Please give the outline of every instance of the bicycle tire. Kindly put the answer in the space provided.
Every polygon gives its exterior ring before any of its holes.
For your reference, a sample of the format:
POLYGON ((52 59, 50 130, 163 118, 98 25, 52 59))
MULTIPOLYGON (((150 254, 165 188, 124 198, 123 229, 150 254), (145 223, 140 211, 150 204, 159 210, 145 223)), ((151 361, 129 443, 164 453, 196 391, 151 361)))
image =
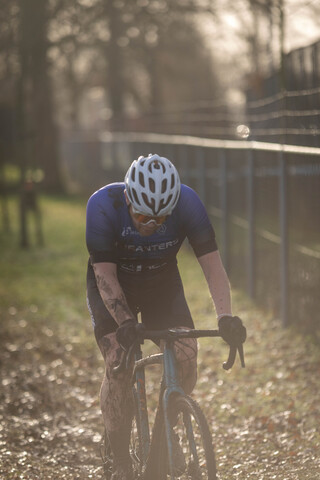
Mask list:
MULTIPOLYGON (((133 388, 134 406, 134 416, 132 422, 129 450, 132 461, 133 470, 134 474, 134 478, 138 479, 141 474, 143 465, 142 458, 142 445, 141 428, 139 420, 138 409, 138 404, 137 393, 135 388, 133 388)), ((110 480, 112 475, 113 457, 109 441, 106 431, 105 429, 102 440, 100 448, 100 452, 103 463, 104 476, 106 480, 110 480)))
POLYGON ((139 478, 141 474, 143 466, 142 444, 141 423, 140 425, 138 406, 138 395, 135 387, 133 387, 134 405, 134 415, 132 423, 131 432, 130 442, 129 446, 130 454, 132 461, 133 469, 135 478, 139 478))
MULTIPOLYGON (((216 465, 212 439, 208 424, 204 415, 197 402, 188 396, 177 395, 172 397, 169 401, 169 415, 171 420, 173 432, 179 440, 180 460, 183 453, 185 464, 185 468, 181 465, 175 465, 174 478, 182 480, 216 480, 216 465), (187 434, 188 422, 191 422, 192 430, 189 427, 187 434)), ((166 480, 170 478, 166 436, 164 425, 159 439, 158 472, 158 476, 157 480, 166 480)))

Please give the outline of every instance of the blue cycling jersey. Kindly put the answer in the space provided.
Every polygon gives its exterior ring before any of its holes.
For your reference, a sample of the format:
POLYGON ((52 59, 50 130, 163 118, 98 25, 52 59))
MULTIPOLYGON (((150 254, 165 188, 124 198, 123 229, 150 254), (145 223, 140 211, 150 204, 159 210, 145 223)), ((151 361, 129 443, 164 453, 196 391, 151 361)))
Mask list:
POLYGON ((179 200, 172 213, 153 235, 147 236, 141 236, 134 226, 126 201, 124 193, 125 183, 113 183, 102 188, 93 194, 88 201, 87 212, 86 241, 92 263, 105 262, 117 263, 121 269, 133 272, 138 272, 144 269, 156 270, 169 263, 176 261, 176 256, 183 242, 187 237, 198 258, 199 257, 217 249, 214 231, 205 208, 196 192, 186 185, 182 185, 179 200))

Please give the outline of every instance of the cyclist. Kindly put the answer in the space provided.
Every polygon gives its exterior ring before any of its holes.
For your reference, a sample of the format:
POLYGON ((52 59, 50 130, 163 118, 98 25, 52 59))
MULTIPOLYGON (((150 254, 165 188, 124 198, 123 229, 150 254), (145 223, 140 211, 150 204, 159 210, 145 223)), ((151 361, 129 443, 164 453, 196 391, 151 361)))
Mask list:
MULTIPOLYGON (((173 327, 195 328, 186 300, 177 264, 176 256, 184 240, 188 239, 201 266, 215 306, 220 333, 227 343, 244 342, 247 333, 239 317, 232 317, 230 286, 219 253, 213 229, 204 206, 195 191, 185 185, 181 185, 178 173, 173 164, 166 158, 151 154, 147 157, 141 156, 130 165, 123 183, 108 184, 93 194, 88 201, 86 235, 87 247, 90 255, 87 276, 87 300, 97 342, 105 361, 106 370, 100 393, 101 408, 114 459, 112 480, 132 480, 133 476, 129 452, 129 441, 133 411, 133 401, 128 372, 113 376, 112 367, 119 362, 122 350, 127 350, 136 338, 137 315, 141 312, 141 320, 147 329, 159 329, 173 327)), ((184 339, 175 346, 182 381, 186 392, 191 393, 196 381, 196 366, 197 344, 195 339, 184 339)))

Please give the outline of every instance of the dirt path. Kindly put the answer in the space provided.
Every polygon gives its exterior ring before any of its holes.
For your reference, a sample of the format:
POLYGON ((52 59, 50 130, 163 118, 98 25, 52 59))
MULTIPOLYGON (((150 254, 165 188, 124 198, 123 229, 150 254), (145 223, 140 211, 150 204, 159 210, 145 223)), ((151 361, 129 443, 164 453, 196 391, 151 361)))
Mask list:
MULTIPOLYGON (((252 480, 320 480, 319 393, 320 364, 316 350, 306 345, 300 337, 289 337, 279 329, 276 323, 267 329, 252 323, 247 348, 247 368, 244 374, 238 368, 227 377, 223 371, 212 372, 210 357, 220 364, 223 359, 220 351, 212 354, 212 346, 201 347, 202 374, 197 389, 197 395, 209 418, 214 435, 221 480, 241 479, 252 480)), ((84 348, 79 337, 74 337, 66 343, 49 328, 32 329, 19 315, 10 315, 10 329, 7 322, 2 327, 0 357, 1 374, 0 413, 0 480, 18 479, 40 480, 59 479, 103 479, 99 450, 102 429, 98 398, 100 379, 103 373, 102 364, 94 345, 84 348)))
POLYGON ((0 480, 15 479, 96 479, 103 478, 99 453, 99 446, 101 429, 98 396, 99 383, 103 372, 102 368, 96 357, 81 356, 81 349, 76 339, 64 345, 56 340, 51 329, 45 328, 37 334, 36 339, 32 339, 28 327, 20 320, 16 326, 11 325, 11 330, 19 330, 19 324, 22 331, 13 337, 2 338, 0 355, 1 371, 0 418, 1 422, 0 439, 0 480))

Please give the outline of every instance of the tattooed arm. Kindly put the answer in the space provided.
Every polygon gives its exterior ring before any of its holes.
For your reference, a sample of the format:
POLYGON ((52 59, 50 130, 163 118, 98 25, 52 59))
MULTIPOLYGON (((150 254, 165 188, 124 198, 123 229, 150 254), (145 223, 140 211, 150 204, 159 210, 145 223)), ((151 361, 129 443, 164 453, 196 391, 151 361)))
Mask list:
POLYGON ((119 283, 117 275, 117 266, 113 263, 106 263, 101 263, 93 264, 96 279, 99 291, 105 305, 108 310, 118 324, 119 325, 126 320, 135 318, 129 308, 123 291, 119 283))

